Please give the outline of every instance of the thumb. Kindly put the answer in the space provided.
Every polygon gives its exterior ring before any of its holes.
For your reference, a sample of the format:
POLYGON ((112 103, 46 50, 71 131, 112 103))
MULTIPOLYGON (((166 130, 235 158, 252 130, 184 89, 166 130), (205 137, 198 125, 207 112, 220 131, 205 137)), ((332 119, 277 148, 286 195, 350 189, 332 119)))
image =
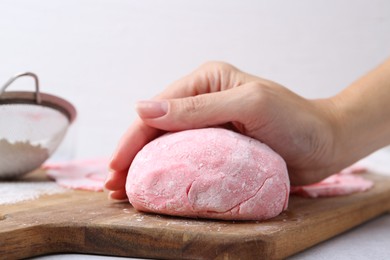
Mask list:
POLYGON ((245 125, 254 113, 253 99, 250 93, 252 88, 251 89, 244 85, 223 91, 176 99, 161 100, 141 101, 137 103, 136 109, 138 114, 145 123, 150 126, 167 131, 175 131, 221 125, 230 122, 238 122, 245 125))

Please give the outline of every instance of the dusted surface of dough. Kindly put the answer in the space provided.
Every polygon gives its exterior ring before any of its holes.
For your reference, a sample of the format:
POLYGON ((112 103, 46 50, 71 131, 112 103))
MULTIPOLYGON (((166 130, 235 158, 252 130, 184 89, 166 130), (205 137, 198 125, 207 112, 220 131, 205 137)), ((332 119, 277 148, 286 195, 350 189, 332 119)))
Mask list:
POLYGON ((287 208, 290 184, 285 163, 281 157, 264 144, 252 138, 227 130, 219 128, 208 128, 169 133, 154 140, 145 146, 136 156, 129 170, 126 186, 127 194, 130 201, 137 210, 171 215, 208 218, 238 220, 261 220, 271 218, 279 214, 287 208))

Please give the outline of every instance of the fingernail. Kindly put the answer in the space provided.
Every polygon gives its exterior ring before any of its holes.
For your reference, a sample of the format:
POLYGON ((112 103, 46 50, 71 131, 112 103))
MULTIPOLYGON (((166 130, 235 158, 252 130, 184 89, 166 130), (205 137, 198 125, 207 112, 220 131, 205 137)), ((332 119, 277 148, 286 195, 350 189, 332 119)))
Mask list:
POLYGON ((137 102, 136 106, 136 110, 137 112, 141 118, 150 119, 157 118, 163 116, 167 113, 168 109, 168 102, 166 101, 156 101, 152 100, 154 101, 141 101, 137 102))

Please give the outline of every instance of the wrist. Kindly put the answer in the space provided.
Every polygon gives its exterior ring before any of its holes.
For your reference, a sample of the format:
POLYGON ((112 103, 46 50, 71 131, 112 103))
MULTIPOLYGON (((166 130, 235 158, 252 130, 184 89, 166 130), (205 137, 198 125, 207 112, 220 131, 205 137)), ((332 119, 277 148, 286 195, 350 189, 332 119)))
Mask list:
POLYGON ((390 132, 383 117, 376 110, 376 106, 375 102, 370 102, 368 97, 363 94, 365 93, 359 93, 354 89, 346 89, 346 90, 331 98, 330 99, 334 107, 334 128, 336 148, 336 154, 341 160, 345 162, 345 167, 355 162, 387 144, 390 140, 388 140, 390 132))
POLYGON ((322 99, 315 100, 316 106, 321 115, 322 121, 324 122, 320 134, 322 138, 326 136, 324 146, 326 147, 325 158, 327 161, 323 163, 327 166, 327 175, 333 174, 350 165, 357 160, 356 157, 357 155, 349 152, 350 148, 354 143, 349 141, 354 138, 350 134, 347 125, 348 125, 346 115, 341 105, 342 101, 335 97, 322 99))

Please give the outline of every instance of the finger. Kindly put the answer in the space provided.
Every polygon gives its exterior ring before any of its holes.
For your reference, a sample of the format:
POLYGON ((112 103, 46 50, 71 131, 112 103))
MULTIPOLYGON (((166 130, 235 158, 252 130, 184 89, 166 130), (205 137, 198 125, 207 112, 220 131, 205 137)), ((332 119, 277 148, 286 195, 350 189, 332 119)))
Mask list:
POLYGON ((238 122, 245 125, 253 119, 256 107, 252 104, 257 102, 256 95, 253 95, 255 90, 251 82, 240 87, 219 92, 206 94, 178 99, 173 99, 157 101, 156 100, 139 102, 137 105, 137 111, 142 120, 150 126, 167 131, 175 131, 187 129, 199 128, 219 125, 231 122, 238 122))
POLYGON ((194 96, 209 93, 216 92, 237 86, 248 81, 253 81, 253 77, 241 72, 236 68, 229 64, 221 62, 207 62, 188 75, 172 83, 160 94, 155 99, 161 99, 178 98, 194 96))
POLYGON ((105 189, 113 191, 122 189, 124 185, 126 182, 127 171, 123 171, 125 172, 110 172, 107 177, 105 182, 104 187, 105 189))
POLYGON ((128 201, 128 200, 125 189, 120 189, 122 190, 113 191, 109 192, 109 198, 113 200, 120 201, 128 201))
POLYGON ((119 175, 123 174, 126 176, 127 171, 131 163, 135 156, 141 148, 151 140, 157 137, 161 131, 153 128, 145 124, 141 120, 137 120, 136 122, 132 124, 121 139, 111 159, 109 166, 111 172, 113 172, 112 177, 120 179, 119 175))

